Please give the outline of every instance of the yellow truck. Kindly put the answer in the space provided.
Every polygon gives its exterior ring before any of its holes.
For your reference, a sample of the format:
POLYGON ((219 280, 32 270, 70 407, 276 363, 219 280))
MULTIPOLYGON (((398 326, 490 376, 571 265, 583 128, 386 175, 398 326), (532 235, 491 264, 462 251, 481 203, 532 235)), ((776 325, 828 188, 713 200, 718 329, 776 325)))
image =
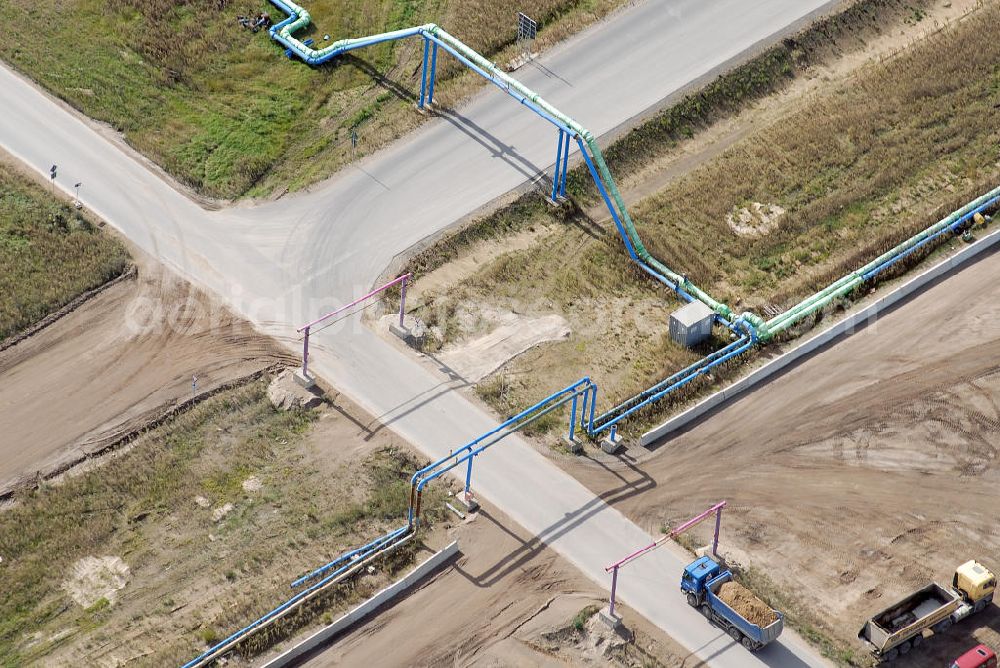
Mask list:
POLYGON ((873 655, 881 662, 890 662, 923 642, 925 630, 940 633, 955 623, 972 614, 982 611, 993 599, 997 578, 991 571, 977 561, 971 560, 957 567, 949 589, 933 582, 876 614, 865 623, 857 636, 870 646, 873 655))

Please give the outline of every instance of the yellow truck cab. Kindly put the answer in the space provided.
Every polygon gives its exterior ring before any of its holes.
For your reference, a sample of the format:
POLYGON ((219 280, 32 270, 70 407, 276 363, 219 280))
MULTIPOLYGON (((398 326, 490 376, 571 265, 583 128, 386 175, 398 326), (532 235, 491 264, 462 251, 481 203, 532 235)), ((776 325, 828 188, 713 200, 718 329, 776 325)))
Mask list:
POLYGON ((970 560, 957 568, 953 578, 952 587, 963 595, 967 603, 971 604, 975 607, 977 612, 987 605, 992 599, 996 586, 996 576, 986 567, 974 560, 970 560))

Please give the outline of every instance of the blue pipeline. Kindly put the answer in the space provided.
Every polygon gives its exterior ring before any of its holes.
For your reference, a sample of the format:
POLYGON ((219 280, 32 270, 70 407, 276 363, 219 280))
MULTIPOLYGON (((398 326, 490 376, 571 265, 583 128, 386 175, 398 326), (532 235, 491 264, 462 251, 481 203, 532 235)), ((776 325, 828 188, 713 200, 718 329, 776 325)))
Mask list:
POLYGON ((637 263, 658 280, 664 282, 674 290, 678 287, 640 261, 616 211, 612 203, 601 179, 580 137, 576 135, 576 140, 578 144, 586 165, 610 213, 630 258, 637 263))
POLYGON ((471 470, 473 459, 493 445, 537 420, 571 402, 575 404, 580 397, 589 394, 595 387, 589 378, 585 377, 554 393, 530 407, 509 418, 493 429, 483 434, 444 457, 416 471, 411 478, 410 507, 408 513, 408 522, 412 525, 419 523, 420 495, 427 484, 463 464, 469 464, 466 476, 466 491, 471 483, 471 470))
MULTIPOLYGON (((311 595, 334 581, 364 558, 374 556, 375 552, 371 552, 360 559, 355 559, 344 568, 330 574, 314 584, 295 595, 280 605, 245 627, 235 632, 215 645, 182 666, 182 668, 195 668, 214 658, 220 651, 253 633, 261 627, 273 621, 311 595)), ((393 532, 400 535, 394 542, 388 543, 378 551, 383 551, 397 546, 405 539, 409 537, 409 526, 401 528, 407 533, 393 532)))
POLYGON ((594 419, 586 427, 588 435, 594 436, 611 428, 618 423, 644 407, 658 401, 720 365, 750 350, 756 339, 750 335, 745 336, 723 348, 625 401, 594 419))
POLYGON ((409 530, 409 525, 404 526, 383 536, 376 540, 360 548, 344 553, 334 560, 297 579, 290 584, 293 588, 298 587, 312 579, 323 575, 337 566, 341 566, 337 573, 342 572, 351 566, 357 560, 366 556, 370 553, 379 551, 391 543, 405 535, 409 530))
POLYGON ((880 264, 862 275, 863 280, 867 281, 928 243, 946 233, 954 233, 967 223, 977 214, 990 209, 1000 203, 1000 196, 997 196, 974 208, 958 218, 954 223, 931 235, 892 258, 880 264))
POLYGON ((640 259, 634 248, 630 238, 625 229, 617 211, 613 204, 594 164, 589 155, 581 138, 577 134, 576 139, 585 162, 602 198, 612 217, 613 221, 630 257, 641 269, 666 286, 688 302, 692 302, 696 299, 686 291, 677 283, 669 279, 640 259))
POLYGON ((423 57, 423 64, 421 78, 420 100, 419 105, 422 109, 423 105, 424 107, 427 82, 428 66, 430 43, 430 41, 425 38, 424 42, 423 57))

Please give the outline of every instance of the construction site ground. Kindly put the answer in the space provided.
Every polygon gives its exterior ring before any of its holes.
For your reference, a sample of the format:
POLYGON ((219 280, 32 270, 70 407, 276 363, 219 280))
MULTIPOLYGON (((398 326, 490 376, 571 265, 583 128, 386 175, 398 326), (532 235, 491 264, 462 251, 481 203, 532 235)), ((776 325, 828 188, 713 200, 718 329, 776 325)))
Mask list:
MULTIPOLYGON (((797 621, 862 656, 855 634, 868 615, 931 579, 947 583, 956 564, 977 557, 996 570, 1000 539, 995 523, 1000 435, 1000 314, 993 287, 1000 278, 1000 258, 994 253, 907 302, 863 331, 802 363, 668 442, 649 450, 631 447, 614 457, 589 448, 585 457, 552 456, 597 494, 631 483, 651 489, 616 503, 616 507, 653 534, 725 498, 722 552, 743 568, 751 587, 797 621)), ((48 327, 0 354, 0 433, 4 433, 0 481, 30 486, 137 434, 187 401, 291 360, 278 346, 183 282, 136 254, 139 278, 118 282, 48 327)), ((101 665, 125 662, 155 665, 159 641, 180 657, 195 637, 209 643, 238 619, 248 621, 263 599, 245 592, 258 581, 286 589, 288 561, 246 563, 241 550, 262 535, 255 511, 272 507, 254 496, 277 489, 283 463, 278 459, 263 476, 239 468, 214 482, 207 508, 195 497, 186 512, 136 506, 121 511, 142 539, 118 544, 121 554, 50 555, 73 565, 58 574, 66 593, 44 601, 47 626, 5 650, 28 655, 44 649, 53 664, 71 665, 85 654, 101 665), (69 600, 81 588, 72 582, 95 568, 133 583, 83 604, 69 600), (215 541, 212 525, 247 522, 232 549, 215 541), (230 606, 225 594, 241 587, 244 599, 230 606), (214 520, 227 494, 236 502, 214 520), (74 622, 61 627, 58 618, 69 610, 74 622), (175 548, 196 556, 184 562, 175 548), (213 555, 231 563, 221 570, 213 555)), ((421 664, 607 663, 605 648, 619 643, 579 612, 602 602, 600 589, 489 506, 470 523, 443 515, 428 545, 459 539, 463 556, 416 591, 312 659, 318 663, 379 663, 392 656, 421 664)), ((406 451, 406 446, 345 400, 335 397, 293 447, 293 458, 315 485, 386 448, 406 451)), ((907 666, 939 666, 977 642, 1000 644, 1000 611, 993 607, 907 657, 907 666)), ((635 347, 636 321, 666 322, 666 305, 644 289, 609 303, 578 304, 606 314, 599 326, 625 347, 635 347)), ((639 642, 624 645, 622 665, 699 665, 625 607, 626 622, 639 642)), ((703 159, 693 154, 624 185, 637 197, 650 193, 703 159)), ((275 530, 281 556, 312 564, 330 550, 275 530)), ((96 471, 114 470, 115 456, 105 456, 52 481, 55 488, 96 471)), ((736 141, 742 123, 769 122, 775 110, 764 105, 719 134, 719 142, 736 141)), ((566 357, 542 359, 526 354, 521 368, 550 378, 566 357)), ((299 488, 294 499, 306 509, 312 488, 299 488)), ((365 583, 370 592, 387 582, 381 573, 365 583)), ((708 143, 698 152, 707 160, 720 145, 708 143)), ((372 522, 351 541, 383 528, 372 522)), ((708 529, 700 529, 694 542, 708 542, 708 529)), ((240 426, 234 416, 218 433, 240 426)), ((941 11, 971 3, 939 3, 941 11)), ((14 568, 7 553, 0 569, 14 568)), ((124 456, 143 447, 141 437, 124 456)))
POLYGON ((145 426, 187 400, 202 396, 278 363, 293 361, 282 349, 209 296, 180 279, 134 247, 129 249, 138 267, 135 276, 114 283, 44 329, 0 352, 0 433, 4 434, 0 463, 0 494, 36 481, 86 459, 145 426))
POLYGON ((448 536, 459 540, 460 555, 457 560, 420 584, 414 591, 302 663, 309 667, 381 665, 434 666, 606 666, 691 668, 705 665, 643 619, 622 607, 627 619, 625 627, 613 632, 595 613, 607 604, 606 594, 565 561, 490 505, 447 530, 448 536))
MULTIPOLYGON (((615 505, 649 532, 673 525, 723 498, 729 503, 723 515, 721 552, 746 567, 757 592, 794 612, 800 623, 813 627, 864 656, 855 635, 869 616, 932 580, 948 585, 955 567, 971 558, 999 570, 1000 538, 995 511, 1000 505, 1000 328, 995 286, 1000 279, 1000 256, 995 251, 890 311, 862 331, 836 343, 674 437, 647 450, 634 445, 617 456, 594 454, 585 458, 559 457, 564 466, 597 494, 626 482, 656 481, 648 490, 615 505)), ((1000 646, 1000 609, 995 605, 906 656, 906 666, 938 667, 977 643, 1000 646)), ((709 542, 709 528, 701 528, 695 544, 709 542)))

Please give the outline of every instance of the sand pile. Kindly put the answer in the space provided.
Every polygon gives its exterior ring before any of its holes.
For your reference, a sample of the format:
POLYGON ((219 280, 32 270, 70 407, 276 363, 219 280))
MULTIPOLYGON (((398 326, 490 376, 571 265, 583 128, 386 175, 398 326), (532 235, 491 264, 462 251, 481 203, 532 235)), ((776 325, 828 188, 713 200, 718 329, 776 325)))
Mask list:
POLYGON ((736 582, 730 581, 722 584, 716 595, 724 602, 753 624, 766 628, 778 618, 772 609, 759 599, 751 592, 736 582))

